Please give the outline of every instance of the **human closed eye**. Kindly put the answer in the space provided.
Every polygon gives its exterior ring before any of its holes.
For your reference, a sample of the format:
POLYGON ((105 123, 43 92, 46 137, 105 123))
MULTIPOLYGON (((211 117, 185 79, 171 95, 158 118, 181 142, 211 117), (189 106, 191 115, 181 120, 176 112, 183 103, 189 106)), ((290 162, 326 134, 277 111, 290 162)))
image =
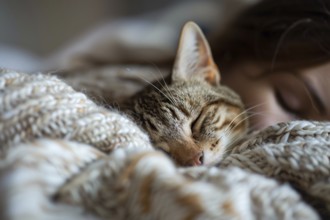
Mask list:
POLYGON ((300 118, 301 110, 300 111, 299 101, 299 97, 295 97, 295 95, 289 91, 286 90, 282 88, 275 88, 275 97, 277 102, 282 109, 288 114, 289 114, 292 119, 296 119, 300 118))
POLYGON ((274 89, 274 95, 278 104, 283 110, 285 112, 289 115, 291 119, 297 119, 301 118, 308 119, 312 118, 316 114, 321 114, 324 110, 324 105, 321 101, 318 95, 309 84, 310 83, 297 74, 291 74, 291 76, 282 81, 275 84, 274 89))

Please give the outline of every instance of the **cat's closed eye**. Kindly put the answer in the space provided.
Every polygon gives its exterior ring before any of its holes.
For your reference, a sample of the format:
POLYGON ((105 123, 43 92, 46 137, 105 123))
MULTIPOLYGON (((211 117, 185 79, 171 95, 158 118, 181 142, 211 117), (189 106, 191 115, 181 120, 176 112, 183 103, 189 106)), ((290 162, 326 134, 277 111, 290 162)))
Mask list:
POLYGON ((195 119, 193 119, 190 125, 190 127, 193 134, 194 132, 194 131, 196 128, 196 124, 200 118, 202 114, 202 112, 200 112, 195 119))

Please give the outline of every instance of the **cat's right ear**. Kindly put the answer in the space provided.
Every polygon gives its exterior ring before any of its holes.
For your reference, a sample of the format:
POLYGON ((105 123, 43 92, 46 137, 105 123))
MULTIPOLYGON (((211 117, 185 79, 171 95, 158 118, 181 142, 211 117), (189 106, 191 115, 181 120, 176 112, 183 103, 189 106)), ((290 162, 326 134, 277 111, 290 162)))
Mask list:
POLYGON ((219 85, 220 81, 220 73, 213 59, 211 51, 208 43, 204 35, 198 26, 198 25, 193 22, 187 22, 183 28, 180 39, 179 46, 176 57, 172 74, 172 82, 181 80, 188 81, 192 79, 204 80, 205 81, 212 85, 219 85))

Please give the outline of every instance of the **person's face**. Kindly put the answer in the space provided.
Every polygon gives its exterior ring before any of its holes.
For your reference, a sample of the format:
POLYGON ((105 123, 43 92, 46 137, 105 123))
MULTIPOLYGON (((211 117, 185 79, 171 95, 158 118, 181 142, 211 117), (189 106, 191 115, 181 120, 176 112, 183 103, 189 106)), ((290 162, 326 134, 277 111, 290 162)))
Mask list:
POLYGON ((294 72, 274 72, 272 73, 264 72, 261 68, 251 64, 243 64, 231 69, 227 72, 223 73, 223 83, 227 85, 237 92, 241 97, 249 113, 250 121, 252 129, 259 129, 280 122, 284 122, 297 119, 322 120, 330 120, 330 86, 330 62, 321 65, 294 72))

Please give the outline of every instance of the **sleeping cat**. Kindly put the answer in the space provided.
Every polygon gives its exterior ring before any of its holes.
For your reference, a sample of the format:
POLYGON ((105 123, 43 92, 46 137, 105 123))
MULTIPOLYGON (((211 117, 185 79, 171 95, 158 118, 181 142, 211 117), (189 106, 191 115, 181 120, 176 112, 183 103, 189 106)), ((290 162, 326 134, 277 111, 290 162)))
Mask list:
POLYGON ((230 89, 220 84, 220 74, 216 65, 213 60, 211 52, 207 41, 198 26, 192 22, 188 22, 184 27, 181 36, 178 50, 172 73, 169 78, 153 83, 131 98, 126 104, 127 108, 126 112, 148 133, 154 146, 165 152, 173 158, 179 165, 184 166, 212 165, 220 161, 230 145, 244 135, 247 130, 247 123, 246 116, 242 102, 239 96, 230 89))

